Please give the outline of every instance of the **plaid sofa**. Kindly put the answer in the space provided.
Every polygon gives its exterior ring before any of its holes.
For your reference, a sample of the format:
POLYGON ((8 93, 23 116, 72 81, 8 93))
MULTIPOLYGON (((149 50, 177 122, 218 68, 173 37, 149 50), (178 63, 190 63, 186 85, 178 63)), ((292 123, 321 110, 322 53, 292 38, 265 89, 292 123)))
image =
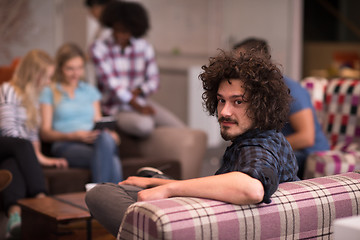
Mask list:
POLYGON ((129 207, 122 222, 117 239, 184 239, 188 240, 197 239, 333 239, 333 224, 334 219, 356 215, 360 215, 360 173, 350 172, 337 175, 316 178, 294 182, 282 183, 272 197, 272 202, 268 204, 248 205, 236 205, 218 201, 198 198, 180 197, 144 202, 137 202, 129 207))
POLYGON ((305 169, 304 178, 309 178, 332 175, 356 170, 360 170, 360 112, 359 108, 360 100, 360 79, 335 79, 329 80, 313 78, 307 78, 302 81, 302 85, 309 91, 323 129, 329 141, 331 147, 331 151, 326 151, 316 152, 310 155, 307 160, 305 169))

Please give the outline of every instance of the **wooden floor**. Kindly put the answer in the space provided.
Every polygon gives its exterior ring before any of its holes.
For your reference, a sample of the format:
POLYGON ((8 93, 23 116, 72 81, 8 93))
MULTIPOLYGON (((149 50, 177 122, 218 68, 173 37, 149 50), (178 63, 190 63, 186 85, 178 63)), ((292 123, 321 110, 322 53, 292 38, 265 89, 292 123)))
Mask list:
MULTIPOLYGON (((87 238, 86 222, 84 221, 75 221, 77 222, 72 222, 68 224, 64 224, 60 226, 61 230, 63 233, 62 235, 58 237, 58 239, 63 240, 86 240, 87 238)), ((107 230, 102 227, 96 220, 92 220, 92 240, 112 240, 116 239, 115 237, 110 234, 107 230)))

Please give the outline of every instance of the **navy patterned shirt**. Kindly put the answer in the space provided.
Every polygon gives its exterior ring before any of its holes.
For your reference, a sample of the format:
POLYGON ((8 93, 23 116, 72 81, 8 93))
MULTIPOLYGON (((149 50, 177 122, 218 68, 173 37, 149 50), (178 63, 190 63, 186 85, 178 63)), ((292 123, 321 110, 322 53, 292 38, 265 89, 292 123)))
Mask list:
POLYGON ((232 145, 227 148, 224 154, 221 167, 219 169, 216 173, 216 175, 235 171, 239 171, 259 180, 263 184, 264 190, 264 197, 262 202, 271 203, 270 196, 277 190, 279 183, 300 180, 297 176, 298 167, 296 158, 290 145, 283 135, 282 133, 277 132, 274 130, 261 131, 257 129, 253 130, 250 130, 239 136, 233 141, 232 145))

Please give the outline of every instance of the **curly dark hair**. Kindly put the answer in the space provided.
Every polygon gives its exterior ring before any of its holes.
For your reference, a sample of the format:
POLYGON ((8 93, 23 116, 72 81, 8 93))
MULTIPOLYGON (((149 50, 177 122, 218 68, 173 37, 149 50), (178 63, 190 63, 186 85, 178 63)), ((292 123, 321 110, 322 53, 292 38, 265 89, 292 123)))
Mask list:
POLYGON ((141 4, 136 2, 116 1, 112 1, 106 6, 101 16, 100 20, 103 25, 108 27, 113 28, 115 24, 121 24, 136 38, 142 37, 146 34, 150 27, 149 19, 148 14, 145 8, 141 4))
POLYGON ((84 2, 85 6, 90 7, 97 5, 101 5, 105 6, 106 5, 110 2, 114 0, 85 0, 84 2))
POLYGON ((217 57, 210 58, 209 65, 202 66, 203 72, 198 76, 202 82, 204 93, 202 94, 203 104, 210 115, 218 115, 217 108, 217 94, 220 82, 226 80, 231 83, 230 79, 241 79, 245 93, 245 101, 249 103, 249 107, 247 111, 248 116, 253 120, 254 127, 263 130, 268 130, 273 129, 280 131, 287 120, 291 98, 288 87, 284 83, 282 74, 279 68, 267 58, 249 53, 241 53, 236 55, 234 52, 230 53, 226 53, 222 51, 217 57))

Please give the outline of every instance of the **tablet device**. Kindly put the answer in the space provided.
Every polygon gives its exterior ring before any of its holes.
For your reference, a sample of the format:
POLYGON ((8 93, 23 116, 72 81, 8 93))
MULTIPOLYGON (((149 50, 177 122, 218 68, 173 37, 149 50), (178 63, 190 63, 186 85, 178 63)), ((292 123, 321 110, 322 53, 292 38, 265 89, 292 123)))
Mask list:
POLYGON ((116 130, 116 122, 114 118, 110 117, 104 117, 99 121, 95 122, 94 128, 92 129, 96 130, 96 129, 100 130, 107 129, 112 130, 116 130))

